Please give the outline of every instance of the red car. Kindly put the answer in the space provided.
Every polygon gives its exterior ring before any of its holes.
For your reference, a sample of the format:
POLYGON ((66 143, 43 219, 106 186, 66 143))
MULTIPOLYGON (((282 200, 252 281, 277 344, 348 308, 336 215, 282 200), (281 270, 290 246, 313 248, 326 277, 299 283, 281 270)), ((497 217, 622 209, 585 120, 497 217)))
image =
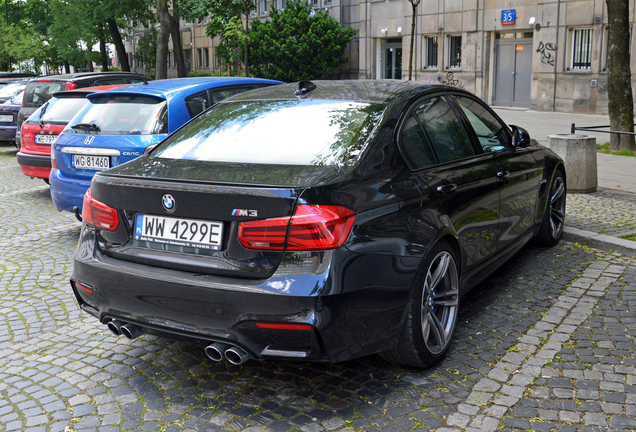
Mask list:
POLYGON ((65 91, 56 92, 51 99, 31 115, 21 126, 21 133, 22 145, 21 150, 17 154, 17 160, 26 176, 41 178, 48 183, 49 174, 51 169, 51 146, 68 123, 87 102, 86 96, 94 92, 114 89, 123 85, 108 85, 65 91))

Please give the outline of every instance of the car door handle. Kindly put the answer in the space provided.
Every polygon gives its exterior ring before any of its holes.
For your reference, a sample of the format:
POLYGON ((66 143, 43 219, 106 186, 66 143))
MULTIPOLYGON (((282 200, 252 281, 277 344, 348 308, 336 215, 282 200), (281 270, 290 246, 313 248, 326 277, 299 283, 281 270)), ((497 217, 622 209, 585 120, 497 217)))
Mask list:
POLYGON ((437 191, 442 194, 448 194, 454 191, 457 187, 457 185, 451 183, 447 183, 437 187, 437 191))
POLYGON ((497 178, 502 180, 507 178, 510 174, 508 171, 500 171, 498 172, 497 173, 497 178))

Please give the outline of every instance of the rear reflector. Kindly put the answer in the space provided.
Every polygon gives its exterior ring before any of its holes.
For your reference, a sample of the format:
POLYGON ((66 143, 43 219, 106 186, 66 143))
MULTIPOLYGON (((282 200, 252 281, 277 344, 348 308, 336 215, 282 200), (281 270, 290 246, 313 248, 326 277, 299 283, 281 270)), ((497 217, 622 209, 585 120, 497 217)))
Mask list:
POLYGON ((284 217, 245 222, 240 222, 238 233, 239 240, 243 246, 249 249, 266 250, 316 250, 333 249, 341 246, 347 239, 355 221, 356 213, 346 207, 326 205, 298 205, 292 217, 284 217))
POLYGON ((82 213, 82 218, 86 223, 108 231, 114 231, 117 229, 119 222, 118 214, 117 210, 93 198, 90 187, 84 197, 82 213))
POLYGON ((262 323, 255 323, 258 328, 268 329, 289 330, 311 330, 312 326, 308 324, 284 324, 262 323))
POLYGON ((58 165, 57 165, 53 151, 53 149, 51 149, 51 164, 52 168, 57 169, 58 169, 58 165))
POLYGON ((93 292, 93 290, 79 283, 75 282, 75 286, 79 289, 88 293, 88 294, 92 294, 93 292))

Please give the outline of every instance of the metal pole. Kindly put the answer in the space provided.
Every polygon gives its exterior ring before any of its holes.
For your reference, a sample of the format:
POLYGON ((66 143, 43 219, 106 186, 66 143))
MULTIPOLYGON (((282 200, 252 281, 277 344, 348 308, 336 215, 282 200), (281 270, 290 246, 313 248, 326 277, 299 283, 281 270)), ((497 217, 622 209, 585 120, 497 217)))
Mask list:
MULTIPOLYGON (((8 10, 7 1, 9 0, 5 0, 5 17, 7 28, 8 26, 8 10)), ((9 54, 8 59, 8 70, 9 72, 12 70, 11 65, 11 58, 9 54)), ((7 30, 8 32, 8 27, 7 30)))

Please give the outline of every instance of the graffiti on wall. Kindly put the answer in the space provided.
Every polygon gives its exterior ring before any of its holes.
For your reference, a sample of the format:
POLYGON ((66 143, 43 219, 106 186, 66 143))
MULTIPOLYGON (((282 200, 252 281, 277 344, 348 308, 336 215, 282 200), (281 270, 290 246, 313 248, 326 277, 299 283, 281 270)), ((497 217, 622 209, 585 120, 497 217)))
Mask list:
POLYGON ((600 83, 599 83, 597 91, 599 92, 597 93, 607 93, 608 91, 608 83, 606 82, 602 82, 600 83))
POLYGON ((538 48, 536 52, 540 53, 540 58, 542 63, 549 65, 554 66, 555 58, 554 52, 556 51, 556 46, 552 43, 543 44, 542 40, 539 44, 538 48))
POLYGON ((461 88, 464 88, 464 83, 454 78, 454 73, 449 71, 446 75, 445 80, 439 80, 439 77, 435 78, 430 75, 424 75, 420 82, 428 84, 442 84, 449 85, 461 88))

